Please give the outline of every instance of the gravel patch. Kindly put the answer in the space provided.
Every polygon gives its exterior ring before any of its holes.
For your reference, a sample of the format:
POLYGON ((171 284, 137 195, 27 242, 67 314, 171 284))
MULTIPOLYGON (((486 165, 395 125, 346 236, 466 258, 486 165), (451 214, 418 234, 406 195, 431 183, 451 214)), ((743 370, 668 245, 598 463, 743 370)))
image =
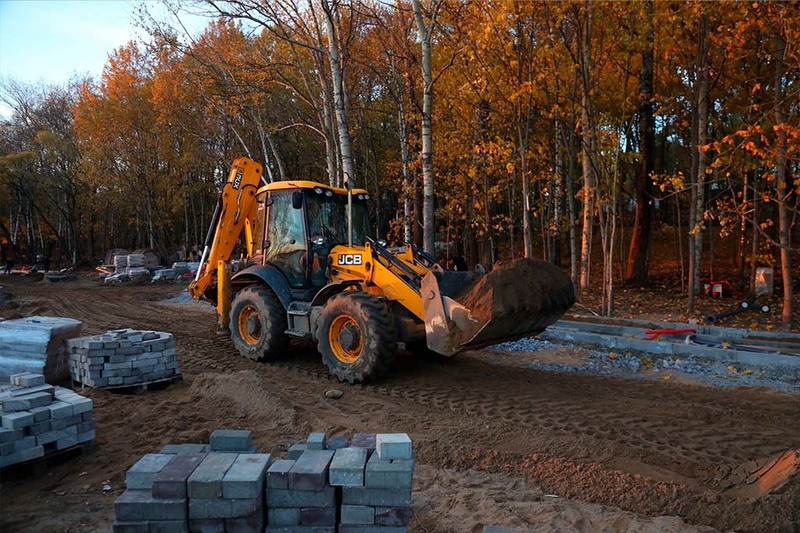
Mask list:
POLYGON ((573 349, 585 355, 573 364, 532 362, 528 366, 533 369, 552 372, 576 373, 650 380, 668 381, 683 377, 714 387, 765 387, 788 393, 800 393, 800 372, 796 368, 747 366, 739 363, 726 363, 711 359, 697 358, 679 358, 646 354, 607 352, 586 349, 569 343, 557 343, 530 338, 493 345, 492 349, 510 352, 533 352, 557 349, 573 349))
POLYGON ((192 298, 187 289, 180 292, 174 296, 164 301, 169 304, 194 304, 200 306, 207 306, 214 307, 211 303, 201 300, 196 300, 192 298))

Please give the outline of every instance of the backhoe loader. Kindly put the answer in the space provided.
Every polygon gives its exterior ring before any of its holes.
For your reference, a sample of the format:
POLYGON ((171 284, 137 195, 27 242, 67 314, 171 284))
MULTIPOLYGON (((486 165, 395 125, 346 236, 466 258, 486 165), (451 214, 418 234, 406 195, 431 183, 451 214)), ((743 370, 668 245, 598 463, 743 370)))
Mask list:
POLYGON ((314 340, 325 364, 339 380, 354 383, 375 379, 389 370, 399 342, 447 356, 471 349, 539 333, 563 315, 576 299, 570 278, 544 261, 512 272, 513 288, 499 292, 478 282, 489 280, 493 273, 445 271, 431 256, 411 245, 391 251, 370 237, 367 190, 336 188, 310 181, 282 181, 262 185, 262 166, 247 157, 235 161, 219 198, 209 230, 197 275, 188 288, 192 297, 215 304, 220 332, 229 333, 237 350, 244 356, 260 362, 285 355, 291 338, 314 340), (246 259, 234 274, 231 259, 243 233, 246 259), (482 303, 469 310, 458 299, 482 303))

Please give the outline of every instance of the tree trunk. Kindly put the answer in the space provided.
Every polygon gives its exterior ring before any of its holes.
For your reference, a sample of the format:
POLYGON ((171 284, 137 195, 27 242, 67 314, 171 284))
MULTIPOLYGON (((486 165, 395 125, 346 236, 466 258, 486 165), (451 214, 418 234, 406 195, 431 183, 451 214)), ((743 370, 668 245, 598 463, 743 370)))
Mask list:
POLYGON ((654 169, 654 149, 655 141, 653 95, 654 40, 652 24, 653 10, 653 0, 647 0, 645 4, 647 15, 646 49, 641 52, 642 63, 639 84, 639 143, 640 161, 636 168, 635 183, 636 206, 634 223, 625 274, 626 281, 635 283, 641 286, 647 285, 648 273, 647 261, 653 213, 652 198, 652 181, 651 174, 654 169))
POLYGON ((412 185, 410 165, 410 155, 404 101, 402 94, 398 90, 398 113, 399 133, 401 149, 401 157, 403 181, 403 189, 402 193, 403 203, 403 244, 410 244, 412 241, 412 185))
POLYGON ((433 152, 432 119, 433 81, 431 70, 431 41, 435 15, 435 11, 440 0, 433 0, 431 7, 432 12, 426 25, 419 0, 413 0, 413 6, 417 27, 419 31, 422 49, 421 68, 424 85, 423 90, 422 125, 421 124, 422 150, 423 191, 423 247, 426 252, 435 256, 434 190, 433 152))
POLYGON ((784 60, 786 42, 780 34, 776 34, 774 38, 776 46, 775 57, 775 119, 777 134, 776 185, 775 183, 778 212, 778 229, 780 249, 782 282, 783 286, 783 308, 781 317, 784 331, 791 330, 793 305, 792 304, 793 292, 791 272, 791 261, 789 215, 787 204, 788 198, 791 194, 791 188, 787 186, 786 168, 787 164, 786 150, 787 136, 784 128, 783 95, 784 60))
POLYGON ((333 99, 342 168, 345 185, 351 188, 355 186, 355 176, 348 123, 348 119, 346 107, 343 69, 340 58, 340 53, 338 13, 334 11, 338 8, 338 3, 334 2, 333 9, 327 0, 321 0, 321 4, 326 16, 326 26, 328 38, 328 57, 331 71, 333 90, 333 99))
POLYGON ((702 233, 704 225, 705 179, 707 164, 707 159, 704 148, 706 143, 709 109, 709 68, 707 35, 708 31, 708 18, 704 14, 699 23, 698 39, 697 78, 695 96, 696 118, 695 125, 696 131, 694 135, 696 141, 692 147, 693 167, 694 168, 690 210, 689 255, 689 296, 688 313, 692 315, 695 311, 695 297, 699 293, 702 250, 702 233))
POLYGON ((581 70, 583 86, 581 122, 581 129, 583 156, 582 161, 584 182, 583 189, 583 223, 581 249, 580 280, 580 290, 584 291, 589 289, 590 276, 595 190, 596 186, 594 172, 591 159, 593 154, 591 111, 590 80, 590 72, 592 16, 592 7, 588 4, 584 24, 584 30, 582 36, 581 70))

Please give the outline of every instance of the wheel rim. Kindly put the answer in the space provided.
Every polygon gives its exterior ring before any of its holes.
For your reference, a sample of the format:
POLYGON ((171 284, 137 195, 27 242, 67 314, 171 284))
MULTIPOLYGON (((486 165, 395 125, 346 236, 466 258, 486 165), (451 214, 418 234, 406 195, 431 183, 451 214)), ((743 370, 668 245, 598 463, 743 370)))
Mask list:
POLYGON ((238 319, 238 329, 243 340, 250 345, 256 345, 260 340, 262 332, 262 326, 261 317, 256 307, 252 305, 245 305, 239 314, 238 319))
POLYGON ((342 315, 335 318, 332 322, 329 331, 330 346, 335 357, 343 363, 348 364, 355 363, 360 357, 362 350, 362 339, 360 329, 355 319, 346 315, 342 315))

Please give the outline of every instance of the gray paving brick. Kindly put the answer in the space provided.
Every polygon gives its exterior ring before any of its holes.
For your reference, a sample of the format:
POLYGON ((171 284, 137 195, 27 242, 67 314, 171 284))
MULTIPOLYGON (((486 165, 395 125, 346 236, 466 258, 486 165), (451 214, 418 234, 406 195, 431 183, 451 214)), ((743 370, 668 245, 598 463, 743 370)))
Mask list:
POLYGON ((265 483, 266 472, 273 460, 270 454, 240 454, 223 477, 223 497, 233 499, 245 499, 256 498, 263 494, 265 483))
POLYGON ((29 412, 34 415, 34 422, 38 423, 50 420, 50 411, 46 406, 43 406, 30 409, 29 412))
POLYGON ((336 437, 328 440, 327 444, 326 449, 333 450, 337 450, 343 448, 349 447, 349 439, 346 437, 336 437))
POLYGON ((331 450, 308 450, 301 455, 289 472, 289 489, 300 490, 319 490, 328 485, 328 478, 329 466, 335 452, 331 450))
POLYGON ((263 533, 336 533, 336 527, 325 527, 303 526, 292 526, 284 527, 280 526, 276 527, 271 526, 267 526, 263 533))
POLYGON ((50 417, 54 419, 55 418, 61 418, 73 416, 74 414, 73 408, 71 404, 60 400, 54 402, 47 406, 50 411, 50 417))
POLYGON ((341 508, 340 523, 344 525, 373 525, 375 522, 375 508, 370 506, 354 505, 342 505, 341 508))
POLYGON ((307 450, 306 444, 294 444, 289 447, 288 453, 288 459, 295 460, 299 459, 302 454, 307 450))
POLYGON ((24 428, 33 424, 34 422, 34 418, 33 414, 23 411, 21 412, 15 412, 3 414, 1 419, 3 428, 14 430, 24 428))
POLYGON ((376 437, 376 451, 380 459, 412 459, 412 442, 407 434, 399 433, 394 434, 378 434, 376 437))
POLYGON ((115 521, 112 525, 112 529, 113 533, 150 533, 149 521, 138 521, 134 522, 128 521, 115 521))
POLYGON ((56 448, 59 450, 64 450, 76 446, 79 442, 77 433, 73 434, 75 435, 70 435, 66 437, 56 440, 56 448))
POLYGON ((15 441, 21 439, 25 431, 21 429, 11 429, 3 427, 0 430, 0 443, 6 443, 15 441))
POLYGON ((222 479, 235 460, 237 456, 236 454, 221 453, 210 453, 203 460, 189 477, 187 482, 189 498, 204 498, 209 499, 222 497, 222 479))
POLYGON ((365 480, 365 468, 367 464, 368 452, 366 448, 353 447, 349 447, 336 450, 330 466, 329 477, 329 483, 333 486, 364 486, 365 480))
POLYGON ((78 433, 77 437, 78 443, 82 443, 91 441, 95 439, 96 435, 96 430, 91 430, 86 432, 78 433))
POLYGON ((36 439, 37 445, 42 445, 49 444, 58 440, 57 434, 54 430, 49 432, 43 433, 36 435, 36 439))
POLYGON ((268 468, 266 476, 267 486, 270 489, 288 489, 288 480, 289 472, 296 462, 293 460, 277 460, 268 468))
POLYGON ((59 418, 55 418, 51 419, 51 422, 53 430, 61 430, 73 426, 75 426, 82 421, 80 415, 78 416, 72 416, 59 418))
POLYGON ((93 410, 93 401, 89 398, 78 396, 78 398, 72 401, 68 401, 73 405, 73 412, 75 415, 85 413, 93 410))
POLYGON ((351 487, 342 487, 342 503, 352 505, 366 505, 386 507, 411 507, 411 489, 404 490, 392 489, 382 489, 351 487))
POLYGON ((375 450, 376 446, 376 434, 361 433, 357 433, 352 436, 350 447, 357 447, 366 448, 369 450, 375 450))
POLYGON ((0 455, 0 469, 11 465, 16 464, 22 461, 20 452, 15 452, 8 455, 0 455))
POLYGON ((390 526, 406 526, 410 523, 411 517, 411 507, 375 507, 375 519, 374 523, 377 525, 390 526))
POLYGON ((153 477, 152 486, 152 493, 155 498, 160 499, 182 499, 187 497, 187 482, 190 476, 201 462, 205 459, 206 454, 180 454, 176 455, 166 454, 158 454, 161 455, 167 455, 174 458, 153 477))
POLYGON ((224 519, 189 519, 189 528, 192 533, 224 533, 225 524, 224 519))
POLYGON ((269 489, 266 491, 268 508, 307 507, 335 507, 335 489, 331 487, 320 490, 293 490, 269 489))
POLYGON ((326 434, 321 432, 313 432, 309 434, 306 445, 306 450, 326 450, 326 434))
POLYGON ((161 521, 151 521, 149 524, 149 533, 188 533, 189 531, 188 520, 163 520, 161 521))
POLYGON ((20 457, 22 461, 25 461, 43 457, 44 455, 44 450, 43 446, 39 445, 20 451, 20 457))
POLYGON ((53 400, 52 395, 45 392, 36 392, 12 397, 0 401, 0 410, 7 413, 28 410, 49 405, 53 400))
POLYGON ((213 499, 190 498, 188 502, 188 507, 189 519, 202 518, 221 518, 232 517, 231 504, 231 500, 221 499, 217 498, 213 499))
POLYGON ((154 499, 148 490, 126 490, 115 502, 116 520, 123 521, 164 520, 185 520, 187 515, 187 500, 172 500, 154 499))
POLYGON ((415 463, 415 459, 403 459, 383 460, 379 458, 377 452, 372 454, 366 466, 365 475, 365 482, 364 486, 371 488, 402 489, 410 489, 412 486, 415 463))
POLYGON ((272 526, 296 526, 300 525, 300 508, 295 507, 285 508, 272 507, 268 509, 268 523, 272 526))
POLYGON ((67 389, 57 388, 52 385, 44 384, 30 387, 24 387, 16 388, 12 390, 8 391, 7 396, 13 397, 26 395, 41 392, 45 392, 49 393, 54 399, 55 397, 56 390, 65 390, 67 389))
POLYGON ((249 451, 252 447, 252 431, 246 430, 235 430, 215 429, 211 434, 209 442, 211 451, 220 452, 232 452, 249 451))
POLYGON ((39 435, 48 432, 52 431, 52 423, 48 420, 43 422, 35 423, 28 428, 28 432, 33 435, 39 435))
POLYGON ((16 451, 23 451, 32 448, 36 446, 36 437, 27 435, 14 443, 16 451))
POLYGON ((146 454, 127 470, 126 475, 126 485, 127 489, 138 490, 148 490, 152 489, 154 476, 161 471, 174 457, 173 455, 159 454, 146 454))
POLYGON ((226 519, 224 520, 226 533, 246 533, 263 532, 265 524, 265 513, 263 511, 246 516, 226 519))
POLYGON ((308 507, 300 509, 300 526, 336 526, 336 507, 308 507))
POLYGON ((11 384, 28 388, 39 385, 45 385, 45 376, 41 374, 37 374, 29 372, 22 373, 9 376, 10 378, 11 384))

